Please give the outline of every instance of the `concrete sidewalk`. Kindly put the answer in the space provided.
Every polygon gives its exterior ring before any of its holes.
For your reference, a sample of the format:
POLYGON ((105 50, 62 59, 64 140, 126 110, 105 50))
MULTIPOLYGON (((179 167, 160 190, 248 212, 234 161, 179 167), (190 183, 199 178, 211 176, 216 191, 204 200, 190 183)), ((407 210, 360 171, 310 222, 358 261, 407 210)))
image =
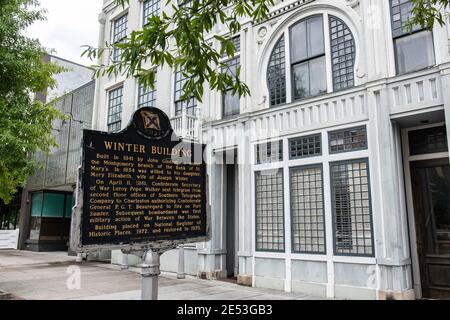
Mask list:
MULTIPOLYGON (((38 253, 25 251, 7 250, 0 250, 0 291, 10 294, 19 299, 60 300, 72 299, 93 300, 140 300, 140 293, 141 277, 137 268, 122 270, 118 267, 107 263, 91 262, 75 263, 75 257, 70 257, 65 253, 38 253)), ((277 291, 244 287, 229 282, 201 280, 190 276, 183 280, 177 280, 175 274, 163 273, 159 281, 159 299, 164 300, 276 300, 280 299, 299 300, 321 299, 313 296, 298 294, 289 294, 277 291)))

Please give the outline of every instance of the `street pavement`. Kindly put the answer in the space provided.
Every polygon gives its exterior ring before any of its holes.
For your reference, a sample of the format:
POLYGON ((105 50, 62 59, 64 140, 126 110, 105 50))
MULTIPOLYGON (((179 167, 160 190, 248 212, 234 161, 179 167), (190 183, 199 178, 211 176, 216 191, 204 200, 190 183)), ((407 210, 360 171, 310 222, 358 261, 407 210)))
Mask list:
MULTIPOLYGON (((138 268, 130 268, 123 271, 120 266, 115 266, 108 263, 91 262, 75 263, 75 257, 69 257, 66 252, 48 253, 40 253, 12 250, 0 250, 0 298, 5 297, 16 299, 51 300, 140 300, 141 277, 138 268)), ((239 286, 233 283, 219 281, 203 280, 190 276, 182 280, 177 279, 175 274, 162 272, 159 282, 159 299, 164 300, 315 300, 320 298, 303 294, 292 294, 271 290, 239 286)))

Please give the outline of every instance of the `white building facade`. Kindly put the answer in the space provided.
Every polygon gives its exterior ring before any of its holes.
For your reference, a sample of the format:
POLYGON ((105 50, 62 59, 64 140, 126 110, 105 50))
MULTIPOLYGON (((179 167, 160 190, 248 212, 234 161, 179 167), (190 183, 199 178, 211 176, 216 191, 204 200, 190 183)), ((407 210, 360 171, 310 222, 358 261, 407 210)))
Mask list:
MULTIPOLYGON (((116 131, 126 126, 133 112, 140 106, 156 106, 168 114, 177 133, 187 139, 200 140, 208 145, 209 202, 212 215, 212 239, 208 242, 185 248, 186 272, 208 279, 236 277, 239 284, 336 298, 385 299, 441 298, 450 296, 450 208, 447 200, 450 195, 450 174, 447 133, 450 123, 450 26, 437 26, 431 31, 415 27, 411 33, 402 26, 411 11, 411 2, 407 0, 280 0, 271 10, 269 19, 261 23, 243 19, 240 35, 231 35, 238 46, 237 56, 227 61, 232 67, 241 66, 241 78, 250 88, 252 95, 238 99, 230 94, 206 90, 202 104, 193 99, 185 103, 179 101, 183 80, 180 74, 167 67, 157 69, 157 86, 154 90, 139 88, 136 78, 102 77, 97 80, 93 121, 95 130, 116 131)), ((99 42, 119 41, 142 26, 148 15, 171 11, 162 0, 131 1, 128 8, 116 7, 111 0, 106 0, 99 20, 101 25, 99 42)), ((176 251, 163 255, 163 269, 176 272, 178 259, 176 251)), ((230 36, 224 28, 217 26, 215 34, 230 36)), ((120 253, 113 253, 113 262, 123 258, 120 253)), ((101 63, 108 63, 109 56, 103 56, 101 63)))

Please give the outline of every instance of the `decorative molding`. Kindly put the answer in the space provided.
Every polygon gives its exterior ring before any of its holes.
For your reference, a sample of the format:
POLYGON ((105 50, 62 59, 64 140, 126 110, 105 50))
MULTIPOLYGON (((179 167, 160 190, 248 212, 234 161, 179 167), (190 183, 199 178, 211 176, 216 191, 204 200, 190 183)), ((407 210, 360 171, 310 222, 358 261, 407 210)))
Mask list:
MULTIPOLYGON (((279 8, 268 14, 268 16, 267 20, 261 22, 256 24, 256 25, 264 23, 277 17, 293 10, 297 8, 305 5, 315 1, 316 0, 299 0, 279 8)), ((280 0, 276 3, 279 4, 284 2, 284 0, 280 0)))
POLYGON ((353 8, 357 6, 357 4, 358 6, 360 1, 358 0, 346 0, 348 6, 352 7, 353 8))

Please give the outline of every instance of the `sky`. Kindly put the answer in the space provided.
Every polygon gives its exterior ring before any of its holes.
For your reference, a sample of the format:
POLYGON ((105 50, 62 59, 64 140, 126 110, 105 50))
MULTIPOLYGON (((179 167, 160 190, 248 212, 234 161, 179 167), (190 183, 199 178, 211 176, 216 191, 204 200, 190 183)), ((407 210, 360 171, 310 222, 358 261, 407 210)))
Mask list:
POLYGON ((83 50, 80 46, 87 45, 97 46, 99 31, 98 15, 101 11, 103 0, 40 0, 41 7, 47 9, 47 20, 38 22, 33 25, 26 31, 26 35, 33 38, 38 38, 43 46, 55 50, 54 55, 71 61, 85 65, 91 65, 95 63, 84 57, 80 57, 83 50))

